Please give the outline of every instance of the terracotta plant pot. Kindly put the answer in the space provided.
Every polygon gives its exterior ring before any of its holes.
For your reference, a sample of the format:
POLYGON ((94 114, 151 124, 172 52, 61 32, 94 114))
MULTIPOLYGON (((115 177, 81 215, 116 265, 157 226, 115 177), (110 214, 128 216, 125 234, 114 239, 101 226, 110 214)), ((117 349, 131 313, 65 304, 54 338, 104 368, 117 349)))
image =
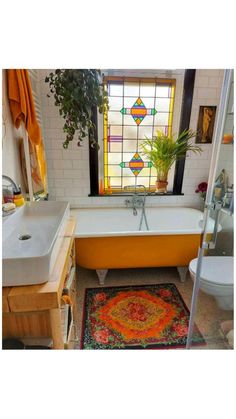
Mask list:
POLYGON ((223 137, 222 143, 225 144, 232 144, 233 142, 233 135, 231 134, 225 134, 223 137))
POLYGON ((165 193, 167 192, 167 188, 168 182, 166 181, 157 180, 156 183, 156 192, 161 193, 165 193))

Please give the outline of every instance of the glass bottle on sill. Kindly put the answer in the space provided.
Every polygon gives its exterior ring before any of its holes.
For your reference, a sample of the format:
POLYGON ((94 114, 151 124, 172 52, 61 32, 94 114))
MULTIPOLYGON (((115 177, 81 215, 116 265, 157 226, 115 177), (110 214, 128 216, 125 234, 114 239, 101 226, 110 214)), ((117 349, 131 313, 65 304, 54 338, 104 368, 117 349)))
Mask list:
POLYGON ((103 181, 104 180, 100 179, 99 186, 99 195, 104 195, 104 190, 103 181))

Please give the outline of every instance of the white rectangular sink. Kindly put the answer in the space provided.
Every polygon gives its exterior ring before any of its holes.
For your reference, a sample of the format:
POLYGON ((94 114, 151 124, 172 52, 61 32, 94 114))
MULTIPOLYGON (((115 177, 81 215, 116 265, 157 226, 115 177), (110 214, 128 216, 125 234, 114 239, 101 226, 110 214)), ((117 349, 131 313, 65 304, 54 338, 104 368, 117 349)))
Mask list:
POLYGON ((70 213, 69 202, 39 201, 41 202, 27 203, 22 207, 18 208, 15 213, 4 218, 2 229, 2 240, 3 276, 2 280, 3 286, 14 286, 38 284, 46 282, 50 280, 50 275, 53 269, 65 231, 66 225, 70 213))

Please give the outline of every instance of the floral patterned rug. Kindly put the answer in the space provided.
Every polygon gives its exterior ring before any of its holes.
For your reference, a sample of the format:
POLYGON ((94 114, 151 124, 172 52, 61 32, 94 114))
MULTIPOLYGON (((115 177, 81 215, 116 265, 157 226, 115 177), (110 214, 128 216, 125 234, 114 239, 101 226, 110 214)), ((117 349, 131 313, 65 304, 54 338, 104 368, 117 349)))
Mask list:
MULTIPOLYGON (((140 286, 130 286, 95 288, 89 288, 85 290, 83 329, 82 333, 81 346, 82 349, 167 349, 172 348, 185 347, 188 331, 189 311, 182 298, 176 286, 171 284, 163 284, 140 286)), ((192 344, 199 344, 204 345, 205 341, 195 325, 192 344)))

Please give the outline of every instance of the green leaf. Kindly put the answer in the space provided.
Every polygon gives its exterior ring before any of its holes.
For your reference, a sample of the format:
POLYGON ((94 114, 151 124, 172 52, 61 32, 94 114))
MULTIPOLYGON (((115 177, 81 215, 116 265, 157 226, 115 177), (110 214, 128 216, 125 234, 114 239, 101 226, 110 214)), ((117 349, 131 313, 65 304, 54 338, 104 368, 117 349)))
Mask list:
POLYGON ((192 151, 196 153, 200 153, 202 151, 200 147, 194 145, 189 141, 197 134, 190 130, 185 130, 176 138, 178 139, 174 140, 173 136, 168 136, 159 131, 155 137, 151 139, 146 138, 146 140, 142 142, 141 146, 142 150, 142 154, 148 159, 149 163, 155 167, 157 171, 157 178, 161 180, 166 180, 170 169, 174 162, 183 158, 188 151, 192 151))

